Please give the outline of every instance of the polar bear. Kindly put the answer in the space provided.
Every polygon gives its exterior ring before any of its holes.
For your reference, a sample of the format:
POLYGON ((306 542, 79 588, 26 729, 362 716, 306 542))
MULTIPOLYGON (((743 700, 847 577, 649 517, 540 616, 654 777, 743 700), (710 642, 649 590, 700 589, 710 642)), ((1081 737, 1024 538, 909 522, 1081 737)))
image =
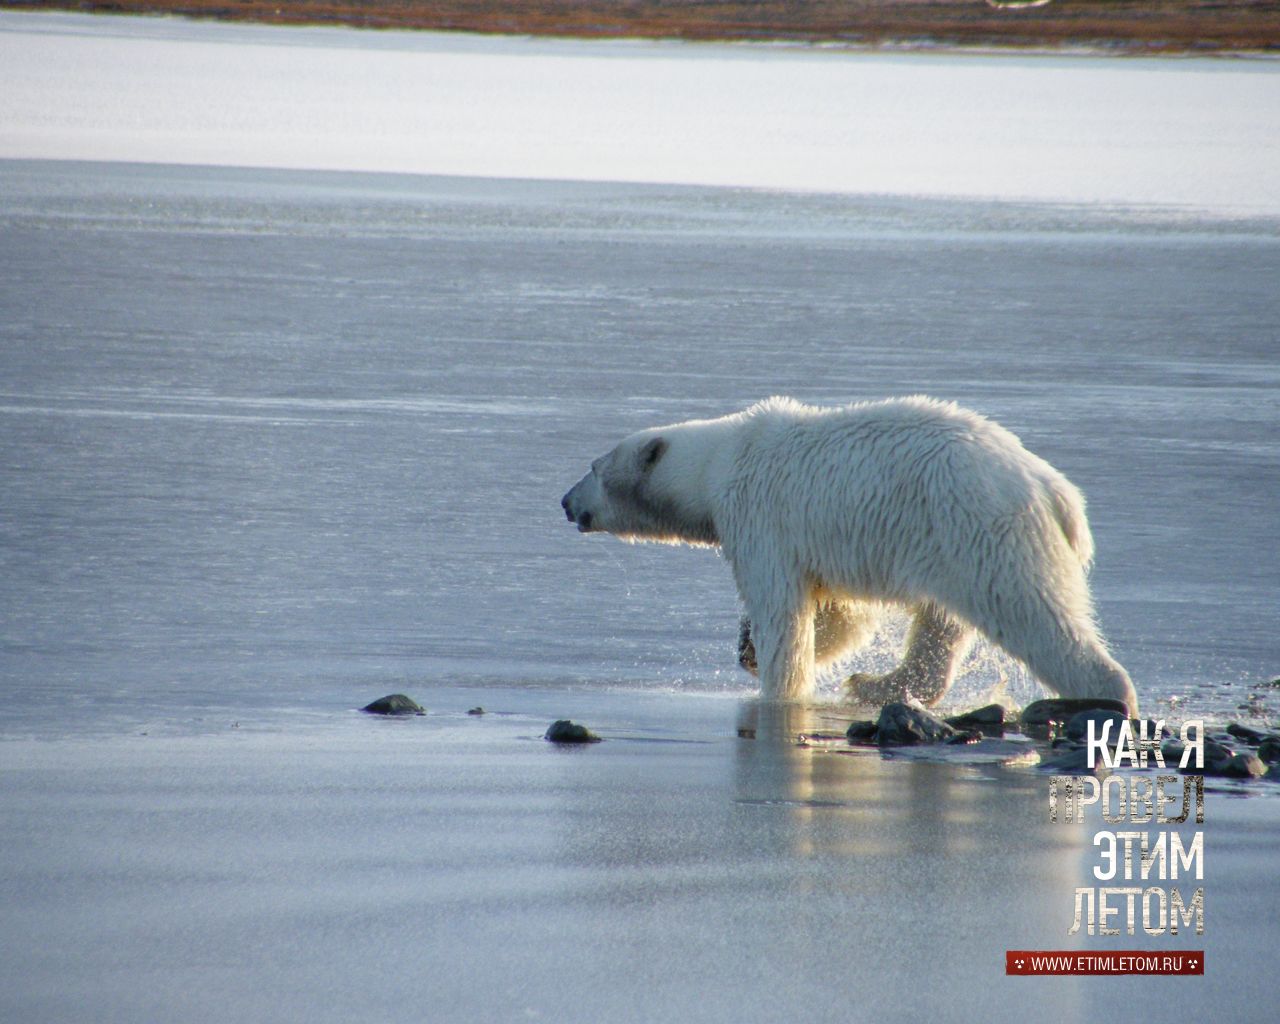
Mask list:
POLYGON ((745 611, 739 660, 757 668, 765 700, 806 700, 814 691, 816 666, 833 661, 871 639, 882 611, 897 604, 914 611, 904 662, 886 677, 853 676, 849 684, 855 699, 883 702, 911 696, 931 705, 942 698, 976 631, 1023 662, 1040 681, 1064 697, 1116 697, 1137 714, 1135 687, 1099 637, 1086 575, 1094 551, 1081 492, 1001 425, 953 403, 917 396, 838 407, 811 407, 787 398, 771 398, 732 415, 639 431, 602 456, 562 500, 562 509, 581 532, 607 532, 627 540, 717 546, 730 564, 745 611))

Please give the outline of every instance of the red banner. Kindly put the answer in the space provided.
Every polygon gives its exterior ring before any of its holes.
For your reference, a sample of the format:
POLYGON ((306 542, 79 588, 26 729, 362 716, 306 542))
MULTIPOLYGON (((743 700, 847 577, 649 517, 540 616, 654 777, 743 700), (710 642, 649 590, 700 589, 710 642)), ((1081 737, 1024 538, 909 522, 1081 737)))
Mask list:
POLYGON ((1006 974, 1022 976, 1051 975, 1204 975, 1204 952, 1200 950, 1170 951, 1116 950, 1093 951, 1076 950, 1011 950, 1006 952, 1006 974))

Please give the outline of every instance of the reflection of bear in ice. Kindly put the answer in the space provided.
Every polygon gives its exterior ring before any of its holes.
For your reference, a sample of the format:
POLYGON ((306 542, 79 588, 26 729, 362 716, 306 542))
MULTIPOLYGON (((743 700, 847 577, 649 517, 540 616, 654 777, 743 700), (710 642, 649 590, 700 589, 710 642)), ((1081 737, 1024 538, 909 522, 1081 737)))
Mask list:
POLYGON ((1096 629, 1085 573, 1093 551, 1081 494, 1068 480, 997 424, 953 404, 917 397, 820 409, 777 397, 730 416, 640 431, 598 460, 561 503, 582 532, 605 531, 629 540, 718 545, 731 565, 746 611, 740 655, 744 666, 757 667, 766 699, 803 699, 813 694, 815 665, 832 661, 868 641, 885 606, 906 605, 915 611, 903 665, 884 677, 852 676, 853 697, 883 702, 910 695, 932 704, 942 697, 976 630, 1023 662, 1041 681, 1061 695, 1118 697, 1136 714, 1137 698, 1126 671, 1109 655, 1096 629))

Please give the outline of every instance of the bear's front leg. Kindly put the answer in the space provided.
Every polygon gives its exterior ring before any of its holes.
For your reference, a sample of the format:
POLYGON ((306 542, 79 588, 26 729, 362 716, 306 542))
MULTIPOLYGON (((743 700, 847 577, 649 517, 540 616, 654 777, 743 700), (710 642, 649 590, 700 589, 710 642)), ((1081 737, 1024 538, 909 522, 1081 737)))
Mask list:
MULTIPOLYGON (((761 682, 762 697, 767 700, 787 700, 806 699, 812 696, 815 682, 814 621, 815 603, 811 594, 798 586, 785 596, 790 600, 779 600, 780 594, 762 588, 758 591, 740 584, 749 624, 744 623, 743 639, 753 647, 755 667, 761 682)), ((748 652, 745 647, 740 650, 740 659, 745 663, 748 652)))

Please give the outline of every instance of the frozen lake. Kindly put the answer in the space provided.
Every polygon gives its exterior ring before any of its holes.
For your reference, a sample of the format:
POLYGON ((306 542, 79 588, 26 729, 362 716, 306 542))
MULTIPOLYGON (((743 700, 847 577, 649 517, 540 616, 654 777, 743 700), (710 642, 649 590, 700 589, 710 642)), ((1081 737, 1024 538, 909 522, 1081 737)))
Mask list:
MULTIPOLYGON (((1280 692, 1258 685, 1280 672, 1275 529, 1280 482, 1280 246, 1273 64, 927 57, 456 39, 0 14, 0 820, 0 1017, 6 1020, 621 1021, 931 1020, 1091 1021, 1124 1005, 1239 1016, 1270 1004, 1278 801, 1211 792, 1206 817, 1206 935, 1119 938, 1120 948, 1206 949, 1203 979, 1005 978, 1005 948, 1067 948, 1072 887, 1089 883, 1091 831, 1047 824, 1045 777, 1025 768, 959 768, 796 747, 797 732, 843 728, 847 709, 760 709, 734 659, 738 610, 727 568, 713 554, 579 537, 557 504, 591 459, 637 426, 726 412, 774 392, 826 403, 928 391, 992 414, 1087 492, 1098 553, 1094 582, 1103 626, 1151 714, 1237 718, 1255 693, 1273 722, 1280 692), (375 721, 351 709, 395 690, 413 693, 433 714, 407 722, 375 721), (591 750, 559 751, 539 739, 549 720, 584 719, 607 738, 591 750), (875 79, 892 97, 871 115, 829 83, 875 79), (876 117, 894 158, 850 160, 876 117), (651 111, 597 93, 606 79, 632 99, 660 71, 651 111), (623 145, 609 110, 633 113, 648 146, 623 145), (950 139, 943 156, 911 161, 917 138, 950 139), (534 181, 538 178, 665 179, 678 184, 534 181), (674 90, 708 87, 672 121, 674 90), (982 106, 983 75, 1002 85, 982 106)), ((957 689, 958 704, 1034 695, 1019 668, 981 649, 957 689)), ((889 663, 892 634, 858 665, 889 663)))
MULTIPOLYGON (((1186 697, 1225 714, 1280 663, 1273 588, 1280 562, 1272 537, 1280 464, 1273 398, 1280 383, 1275 291, 1280 255, 1273 224, 1003 204, 878 200, 655 186, 501 183, 447 178, 13 162, 0 164, 4 529, 4 673, 15 701, 6 722, 45 731, 82 704, 89 723, 203 706, 295 706, 421 683, 543 682, 742 692, 750 682, 733 664, 737 603, 726 567, 712 554, 579 537, 564 521, 557 500, 593 458, 636 427, 729 411, 774 392, 824 404, 922 391, 959 400, 1001 420, 1087 492, 1099 553, 1094 579, 1104 629, 1145 695, 1186 697)), ((1016 669, 980 658, 968 697, 981 697, 1005 669, 1016 700, 1029 693, 1016 669)))

